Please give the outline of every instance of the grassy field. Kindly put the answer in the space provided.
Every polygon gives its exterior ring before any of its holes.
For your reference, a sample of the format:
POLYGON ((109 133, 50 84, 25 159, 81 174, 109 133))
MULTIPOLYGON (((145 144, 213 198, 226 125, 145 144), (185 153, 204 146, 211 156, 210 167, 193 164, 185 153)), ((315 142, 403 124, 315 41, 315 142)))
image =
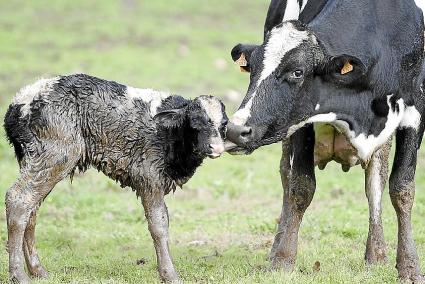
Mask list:
MULTIPOLYGON (((257 42, 262 36, 262 26, 269 1, 222 0, 90 1, 12 1, 0 0, 0 117, 4 116, 8 103, 19 88, 41 77, 82 72, 134 86, 162 89, 192 97, 202 94, 214 94, 224 99, 231 114, 241 99, 247 85, 248 76, 240 74, 229 58, 230 49, 238 42, 257 42)), ((182 279, 190 283, 395 283, 397 275, 395 267, 396 219, 388 194, 384 195, 384 226, 389 252, 389 264, 366 268, 363 259, 368 227, 368 209, 363 187, 364 181, 361 168, 354 168, 347 174, 342 173, 338 165, 332 163, 324 172, 318 172, 318 186, 316 196, 306 214, 301 228, 297 267, 294 273, 271 272, 266 257, 273 239, 282 196, 278 167, 280 156, 280 144, 259 149, 251 156, 233 157, 226 155, 220 159, 206 162, 184 188, 167 197, 171 221, 171 248, 175 263, 182 279), (315 261, 322 263, 320 272, 313 271, 315 261)), ((38 246, 43 262, 51 274, 51 279, 39 283, 154 283, 158 281, 153 247, 140 202, 130 190, 121 188, 93 169, 84 175, 76 176, 72 185, 68 180, 59 184, 40 209, 37 231, 38 246), (144 260, 145 264, 137 265, 137 260, 144 260)), ((419 160, 416 202, 414 208, 414 232, 423 268, 425 259, 425 162, 423 153, 419 160)), ((0 133, 0 196, 4 195, 17 176, 18 168, 2 129, 0 133)), ((7 255, 4 247, 7 239, 4 203, 0 202, 0 283, 7 282, 7 255)))

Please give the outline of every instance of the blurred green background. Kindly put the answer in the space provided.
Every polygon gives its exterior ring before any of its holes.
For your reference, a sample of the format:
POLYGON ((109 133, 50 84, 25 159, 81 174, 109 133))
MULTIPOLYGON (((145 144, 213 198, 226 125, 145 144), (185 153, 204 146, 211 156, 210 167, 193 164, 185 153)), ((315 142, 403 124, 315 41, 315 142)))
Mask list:
MULTIPOLYGON (((160 89, 190 97, 211 93, 223 99, 230 115, 242 99, 248 83, 248 76, 239 72, 230 59, 230 49, 238 42, 255 43, 261 41, 263 25, 269 1, 220 0, 90 1, 40 1, 0 0, 0 113, 2 118, 13 95, 23 86, 43 77, 81 72, 137 87, 160 89)), ((279 174, 280 144, 259 149, 250 156, 234 157, 227 155, 220 159, 205 162, 185 188, 167 197, 171 221, 171 251, 181 278, 188 283, 395 283, 396 218, 386 190, 383 212, 389 259, 386 265, 366 268, 363 259, 368 228, 368 212, 362 168, 355 168, 345 175, 337 164, 330 164, 325 171, 318 172, 318 185, 315 198, 305 216, 300 233, 298 262, 295 272, 291 274, 270 271, 266 257, 273 239, 282 198, 279 174), (315 261, 322 263, 320 272, 312 271, 315 261)), ((38 248, 43 262, 51 274, 51 279, 40 283, 154 283, 158 281, 153 247, 140 202, 129 189, 122 189, 100 173, 90 169, 85 175, 77 175, 72 184, 67 180, 59 184, 40 209, 37 230, 38 248), (146 261, 144 265, 135 264, 142 259, 146 261)), ((423 266, 425 258, 425 192, 424 157, 420 154, 417 178, 417 192, 413 218, 414 232, 423 266)), ((4 195, 19 173, 17 164, 2 128, 0 134, 0 196, 4 195)), ((4 203, 0 202, 0 283, 7 282, 7 254, 4 248, 7 238, 4 203)))

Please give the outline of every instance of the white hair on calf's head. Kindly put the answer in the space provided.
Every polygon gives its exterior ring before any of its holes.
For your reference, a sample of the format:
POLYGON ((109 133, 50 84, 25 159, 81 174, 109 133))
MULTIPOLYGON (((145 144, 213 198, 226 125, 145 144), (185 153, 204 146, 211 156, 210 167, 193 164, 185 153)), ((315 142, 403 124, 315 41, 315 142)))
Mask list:
POLYGON ((53 77, 55 78, 46 79, 42 78, 37 81, 33 84, 23 87, 15 96, 12 101, 12 104, 17 105, 22 105, 21 110, 21 115, 24 116, 30 114, 30 105, 35 99, 41 95, 48 95, 53 89, 54 84, 58 83, 59 77, 53 77))
POLYGON ((216 127, 218 128, 221 124, 223 118, 222 107, 222 106, 219 100, 213 97, 203 96, 199 98, 201 105, 206 112, 208 116, 216 127))
POLYGON ((158 91, 151 89, 140 89, 128 86, 126 92, 127 96, 132 99, 135 100, 135 99, 139 99, 146 103, 150 105, 150 112, 151 116, 155 116, 157 112, 157 110, 161 105, 163 100, 170 96, 170 94, 165 92, 158 91))
POLYGON ((222 124, 223 118, 223 111, 221 102, 217 98, 213 97, 205 96, 199 97, 199 100, 201 105, 212 122, 215 130, 216 134, 211 136, 210 145, 212 152, 212 157, 218 157, 224 152, 225 148, 223 140, 220 135, 220 131, 219 130, 222 124))

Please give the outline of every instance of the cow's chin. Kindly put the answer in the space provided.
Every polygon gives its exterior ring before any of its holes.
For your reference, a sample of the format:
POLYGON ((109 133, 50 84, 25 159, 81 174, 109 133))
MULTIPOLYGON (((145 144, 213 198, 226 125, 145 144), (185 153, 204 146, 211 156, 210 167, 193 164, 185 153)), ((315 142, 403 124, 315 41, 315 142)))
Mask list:
POLYGON ((252 154, 255 150, 263 146, 265 146, 273 144, 282 141, 282 140, 281 136, 277 137, 264 138, 258 141, 251 141, 243 145, 238 145, 230 141, 226 141, 225 146, 225 151, 230 154, 233 155, 248 155, 252 154))

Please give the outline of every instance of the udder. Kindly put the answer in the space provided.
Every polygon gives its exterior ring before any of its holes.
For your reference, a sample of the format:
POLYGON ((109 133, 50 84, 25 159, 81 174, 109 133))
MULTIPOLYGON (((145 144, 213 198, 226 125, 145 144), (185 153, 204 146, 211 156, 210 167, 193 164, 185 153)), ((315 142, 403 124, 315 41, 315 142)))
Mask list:
POLYGON ((331 125, 327 124, 318 123, 314 125, 315 135, 315 139, 314 160, 315 164, 322 170, 326 167, 327 163, 333 160, 341 164, 343 171, 347 172, 350 168, 356 165, 360 164, 360 160, 357 155, 357 151, 351 145, 344 134, 341 133, 335 128, 331 125))

